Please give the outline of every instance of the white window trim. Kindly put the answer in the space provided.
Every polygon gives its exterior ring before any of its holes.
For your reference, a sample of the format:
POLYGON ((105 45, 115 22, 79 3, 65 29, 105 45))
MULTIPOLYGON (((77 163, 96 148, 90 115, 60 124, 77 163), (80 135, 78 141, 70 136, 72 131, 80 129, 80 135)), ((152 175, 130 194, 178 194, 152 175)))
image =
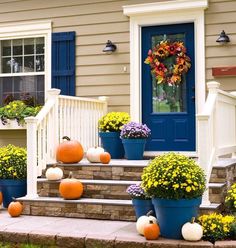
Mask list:
POLYGON ((196 113, 202 109, 205 102, 205 38, 204 15, 204 11, 208 6, 208 0, 177 0, 173 1, 160 2, 123 6, 123 13, 130 17, 130 112, 132 120, 140 122, 142 117, 141 86, 142 73, 141 68, 141 50, 142 46, 141 41, 141 27, 146 26, 151 26, 172 24, 194 22, 195 48, 195 79, 196 109, 196 113))
MULTIPOLYGON (((12 23, 1 25, 0 26, 0 40, 12 39, 21 38, 25 38, 44 37, 45 39, 45 69, 44 73, 45 77, 45 94, 51 87, 51 41, 52 23, 49 19, 44 21, 28 22, 22 22, 12 23)), ((10 76, 22 76, 39 75, 43 73, 37 72, 33 72, 35 73, 9 73, 10 76)), ((3 76, 3 74, 0 75, 1 76, 3 76)))

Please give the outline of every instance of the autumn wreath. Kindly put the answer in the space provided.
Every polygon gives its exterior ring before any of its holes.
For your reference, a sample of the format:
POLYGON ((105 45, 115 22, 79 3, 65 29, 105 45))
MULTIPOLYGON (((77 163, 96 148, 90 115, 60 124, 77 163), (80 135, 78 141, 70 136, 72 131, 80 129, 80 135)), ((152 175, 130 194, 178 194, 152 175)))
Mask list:
POLYGON ((182 41, 171 42, 166 40, 157 44, 153 49, 148 51, 148 56, 145 60, 145 63, 150 65, 152 74, 156 79, 158 84, 165 83, 173 85, 173 84, 177 84, 181 83, 182 75, 188 71, 191 66, 191 62, 190 58, 186 54, 186 48, 182 41))

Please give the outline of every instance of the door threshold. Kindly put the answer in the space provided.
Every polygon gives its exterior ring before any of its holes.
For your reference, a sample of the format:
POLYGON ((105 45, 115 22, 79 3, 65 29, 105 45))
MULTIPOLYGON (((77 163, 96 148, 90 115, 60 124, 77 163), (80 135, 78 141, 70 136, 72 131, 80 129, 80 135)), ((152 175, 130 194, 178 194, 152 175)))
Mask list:
POLYGON ((192 158, 198 157, 198 155, 196 151, 145 151, 144 153, 144 157, 151 157, 149 158, 161 155, 166 153, 173 152, 180 153, 189 157, 194 157, 192 158))

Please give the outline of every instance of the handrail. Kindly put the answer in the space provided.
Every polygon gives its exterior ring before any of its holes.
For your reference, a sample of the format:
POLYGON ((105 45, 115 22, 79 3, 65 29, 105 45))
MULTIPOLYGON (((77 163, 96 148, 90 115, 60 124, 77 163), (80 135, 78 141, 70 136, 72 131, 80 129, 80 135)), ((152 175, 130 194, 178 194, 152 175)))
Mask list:
POLYGON ((55 89, 50 89, 48 92, 48 97, 44 106, 36 117, 29 117, 25 119, 27 126, 27 196, 33 197, 37 196, 37 177, 42 175, 42 170, 46 168, 47 163, 55 162, 55 150, 63 136, 67 135, 76 140, 80 141, 85 151, 90 147, 98 145, 98 121, 107 111, 107 106, 106 97, 104 97, 100 100, 82 97, 64 96, 59 95, 61 90, 55 89))

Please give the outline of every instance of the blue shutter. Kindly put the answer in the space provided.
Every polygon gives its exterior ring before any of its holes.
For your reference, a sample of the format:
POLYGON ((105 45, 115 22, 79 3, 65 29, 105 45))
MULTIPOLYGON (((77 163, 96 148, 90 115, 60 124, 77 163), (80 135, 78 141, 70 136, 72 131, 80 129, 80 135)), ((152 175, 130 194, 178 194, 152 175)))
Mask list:
POLYGON ((56 88, 61 89, 61 95, 68 95, 75 96, 75 32, 61 32, 59 33, 52 33, 52 88, 56 88))

